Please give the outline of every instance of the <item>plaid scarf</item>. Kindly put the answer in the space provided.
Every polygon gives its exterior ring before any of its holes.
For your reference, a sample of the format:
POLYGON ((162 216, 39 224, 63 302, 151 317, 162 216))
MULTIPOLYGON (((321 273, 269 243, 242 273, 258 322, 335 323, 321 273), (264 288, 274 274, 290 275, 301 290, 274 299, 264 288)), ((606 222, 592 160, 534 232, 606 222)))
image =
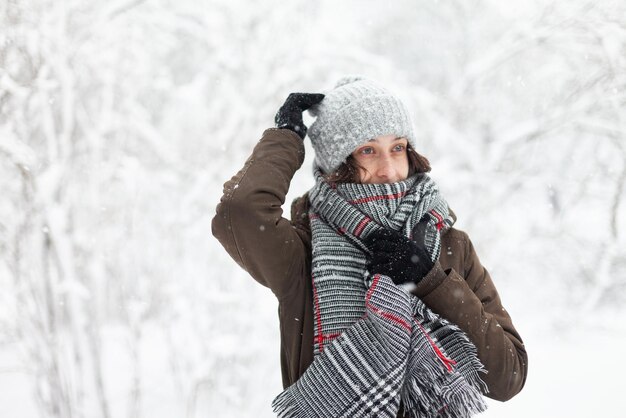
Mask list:
POLYGON ((300 379, 276 397, 272 406, 279 417, 396 417, 401 405, 406 417, 467 417, 487 409, 481 394, 488 390, 477 373, 485 371, 477 356, 475 347, 460 329, 427 308, 423 302, 400 286, 396 286, 389 277, 377 274, 371 276, 366 269, 369 251, 360 240, 379 228, 389 228, 411 237, 413 228, 424 217, 429 220, 425 243, 433 261, 438 258, 441 246, 440 232, 452 226, 447 204, 440 195, 436 185, 427 175, 419 174, 394 184, 330 184, 325 181, 320 171, 316 170, 316 184, 309 193, 313 253, 312 266, 315 325, 314 361, 300 379))

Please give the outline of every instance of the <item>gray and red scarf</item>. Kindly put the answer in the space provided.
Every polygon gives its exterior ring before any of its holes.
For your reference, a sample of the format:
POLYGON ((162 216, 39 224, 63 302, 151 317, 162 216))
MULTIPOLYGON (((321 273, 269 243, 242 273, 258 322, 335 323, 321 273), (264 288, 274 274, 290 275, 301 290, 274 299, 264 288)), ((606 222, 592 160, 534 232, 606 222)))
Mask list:
POLYGON ((426 174, 418 174, 400 182, 389 184, 329 184, 318 169, 315 174, 316 184, 309 193, 312 237, 312 271, 315 323, 314 361, 300 379, 276 397, 272 406, 279 417, 396 417, 401 406, 406 417, 468 417, 487 409, 481 392, 488 390, 478 375, 485 370, 476 355, 476 348, 459 328, 428 309, 422 301, 403 288, 395 285, 389 277, 366 271, 369 251, 360 241, 379 228, 393 229, 412 239, 412 229, 425 217, 429 220, 425 243, 433 261, 438 258, 441 246, 440 233, 452 225, 447 203, 440 195, 436 185, 426 174))

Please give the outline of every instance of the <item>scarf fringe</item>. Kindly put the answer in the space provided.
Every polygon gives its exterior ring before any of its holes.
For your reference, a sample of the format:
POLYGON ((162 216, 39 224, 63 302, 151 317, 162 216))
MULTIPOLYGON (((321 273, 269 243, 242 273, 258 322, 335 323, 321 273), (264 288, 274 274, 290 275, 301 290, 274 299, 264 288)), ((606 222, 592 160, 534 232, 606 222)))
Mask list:
MULTIPOLYGON (((487 373, 478 357, 476 348, 463 331, 456 325, 438 316, 433 312, 418 298, 413 301, 416 321, 425 323, 432 327, 438 326, 433 334, 445 336, 440 341, 435 338, 431 340, 447 359, 449 354, 454 353, 452 357, 456 359, 456 366, 452 372, 448 370, 450 363, 444 364, 439 356, 429 356, 425 359, 415 355, 409 357, 411 362, 407 366, 407 376, 401 394, 405 415, 414 418, 428 416, 437 416, 455 418, 465 418, 484 411, 488 408, 482 395, 488 392, 487 386, 477 373, 487 373), (448 373, 454 373, 458 376, 449 382, 448 373)), ((413 347, 412 350, 420 350, 420 347, 413 347)))
POLYGON ((277 414, 277 417, 284 418, 307 418, 305 412, 298 408, 297 402, 292 395, 290 391, 285 390, 280 394, 273 400, 272 405, 273 412, 277 414))
POLYGON ((415 298, 413 301, 416 320, 423 317, 423 322, 428 325, 430 335, 437 346, 444 354, 449 356, 457 362, 457 369, 472 386, 484 393, 488 393, 488 387, 480 377, 479 373, 488 373, 479 359, 476 347, 470 340, 466 333, 457 325, 436 314, 430 309, 419 299, 415 298))
POLYGON ((466 418, 485 411, 487 409, 487 405, 480 391, 459 376, 455 382, 455 388, 445 387, 441 389, 442 379, 431 380, 417 376, 409 376, 405 382, 401 396, 404 415, 411 418, 419 418, 435 416, 445 418, 466 418), (457 388, 464 385, 462 389, 457 388))

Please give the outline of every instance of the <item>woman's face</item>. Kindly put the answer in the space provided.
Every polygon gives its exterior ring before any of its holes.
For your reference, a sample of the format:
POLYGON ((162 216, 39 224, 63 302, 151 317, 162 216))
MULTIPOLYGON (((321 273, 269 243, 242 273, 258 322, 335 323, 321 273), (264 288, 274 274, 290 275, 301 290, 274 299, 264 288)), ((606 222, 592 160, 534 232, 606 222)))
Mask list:
POLYGON ((372 184, 392 183, 404 180, 407 178, 409 170, 409 164, 407 152, 407 139, 403 137, 398 137, 395 135, 384 135, 372 139, 360 145, 353 151, 352 155, 358 165, 360 166, 359 173, 361 183, 372 184))

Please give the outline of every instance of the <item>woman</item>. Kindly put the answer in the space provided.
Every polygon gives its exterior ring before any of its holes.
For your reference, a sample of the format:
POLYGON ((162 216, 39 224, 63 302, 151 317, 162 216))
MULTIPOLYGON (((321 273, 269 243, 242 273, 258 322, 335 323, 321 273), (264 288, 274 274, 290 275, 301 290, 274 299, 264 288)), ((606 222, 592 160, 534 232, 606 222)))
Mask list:
POLYGON ((426 173, 430 168, 427 160, 415 152, 417 145, 409 113, 401 101, 376 83, 359 77, 345 77, 325 94, 292 93, 276 115, 277 129, 267 129, 244 166, 226 185, 211 230, 236 262, 262 284, 270 288, 278 298, 281 336, 281 362, 284 390, 272 404, 279 416, 299 417, 318 416, 470 416, 485 409, 481 394, 505 402, 521 390, 526 380, 527 358, 524 345, 501 301, 489 274, 481 264, 467 234, 453 227, 456 218, 426 173), (308 132, 316 153, 315 166, 316 186, 292 204, 291 222, 282 217, 282 208, 292 177, 303 161, 306 130, 301 113, 307 109, 317 118, 308 132))

